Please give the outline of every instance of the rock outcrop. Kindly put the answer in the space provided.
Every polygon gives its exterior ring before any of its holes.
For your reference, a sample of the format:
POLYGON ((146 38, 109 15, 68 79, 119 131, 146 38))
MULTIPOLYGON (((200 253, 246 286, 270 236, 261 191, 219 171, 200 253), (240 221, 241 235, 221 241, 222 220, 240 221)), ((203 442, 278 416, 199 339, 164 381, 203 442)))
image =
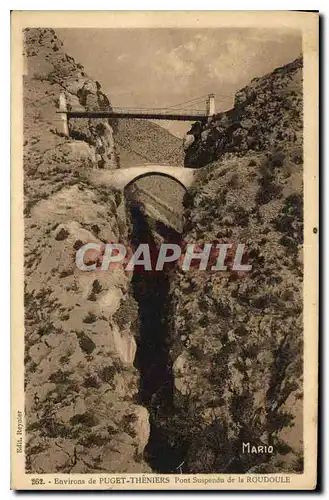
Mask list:
POLYGON ((171 278, 171 353, 174 388, 173 408, 154 409, 153 417, 159 433, 166 439, 167 446, 180 451, 183 472, 302 472, 302 399, 303 311, 302 292, 303 281, 302 90, 302 60, 298 59, 262 78, 253 80, 250 86, 237 93, 234 110, 214 117, 205 127, 196 124, 193 128, 195 140, 187 149, 186 164, 190 166, 208 165, 201 170, 195 185, 185 198, 185 215, 188 221, 182 238, 199 244, 215 242, 247 245, 245 258, 253 269, 242 274, 228 268, 227 272, 190 270, 176 272, 171 278), (263 446, 262 453, 248 454, 242 446, 248 442, 253 446, 263 446), (273 453, 264 450, 273 445, 273 453))
MULTIPOLYGON (((65 92, 69 105, 83 109, 97 109, 110 106, 107 97, 101 92, 99 83, 92 81, 84 72, 83 67, 62 51, 62 45, 52 29, 27 29, 25 33, 25 49, 28 71, 24 78, 24 177, 25 199, 25 372, 26 394, 26 469, 32 473, 115 472, 146 472, 150 470, 143 460, 143 451, 149 436, 149 423, 147 410, 136 403, 140 377, 133 365, 136 350, 137 306, 130 293, 130 279, 121 268, 109 273, 95 271, 83 273, 75 264, 76 251, 84 244, 90 242, 127 242, 128 231, 123 194, 106 189, 91 187, 84 174, 91 168, 118 168, 111 124, 106 120, 71 120, 70 125, 70 139, 62 136, 56 113, 60 91, 65 92)), ((101 255, 90 253, 89 262, 97 262, 101 255)))

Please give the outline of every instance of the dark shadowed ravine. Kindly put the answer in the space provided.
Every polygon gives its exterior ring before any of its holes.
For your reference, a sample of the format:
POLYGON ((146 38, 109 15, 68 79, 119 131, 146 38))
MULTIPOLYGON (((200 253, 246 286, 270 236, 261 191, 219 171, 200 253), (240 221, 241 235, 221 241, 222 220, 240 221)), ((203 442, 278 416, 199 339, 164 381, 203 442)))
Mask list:
MULTIPOLYGON (((144 458, 154 471, 165 473, 175 472, 182 458, 180 449, 172 447, 168 439, 166 429, 160 427, 157 416, 173 412, 173 383, 172 364, 170 356, 170 306, 169 291, 170 283, 168 270, 158 271, 145 271, 140 267, 136 265, 131 284, 134 298, 138 305, 139 315, 139 329, 136 336, 137 351, 134 363, 140 374, 140 385, 137 403, 147 408, 150 414, 150 438, 144 452, 144 458)), ((140 243, 148 243, 149 247, 156 250, 156 242, 147 218, 143 213, 142 207, 136 203, 130 203, 129 210, 132 230, 131 235, 131 245, 136 248, 140 243)), ((176 242, 180 237, 177 233, 167 228, 176 242)))

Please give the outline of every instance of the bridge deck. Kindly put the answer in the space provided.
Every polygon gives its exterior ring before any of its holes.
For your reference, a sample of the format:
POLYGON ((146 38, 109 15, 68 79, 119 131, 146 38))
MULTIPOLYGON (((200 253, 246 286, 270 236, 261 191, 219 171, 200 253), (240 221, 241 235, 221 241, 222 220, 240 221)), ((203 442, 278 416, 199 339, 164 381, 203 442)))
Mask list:
POLYGON ((208 118, 208 116, 204 110, 186 110, 182 109, 178 110, 158 108, 150 109, 145 109, 133 108, 129 109, 125 108, 113 108, 109 110, 81 111, 72 110, 68 111, 59 111, 62 113, 66 113, 68 119, 73 118, 130 118, 149 119, 166 120, 187 121, 204 120, 208 118))
POLYGON ((121 169, 109 170, 100 170, 94 169, 89 172, 88 177, 90 182, 95 185, 103 185, 117 189, 125 189, 126 186, 138 179, 150 175, 162 175, 174 179, 186 189, 188 189, 191 185, 196 171, 195 169, 165 165, 144 164, 139 166, 121 169))

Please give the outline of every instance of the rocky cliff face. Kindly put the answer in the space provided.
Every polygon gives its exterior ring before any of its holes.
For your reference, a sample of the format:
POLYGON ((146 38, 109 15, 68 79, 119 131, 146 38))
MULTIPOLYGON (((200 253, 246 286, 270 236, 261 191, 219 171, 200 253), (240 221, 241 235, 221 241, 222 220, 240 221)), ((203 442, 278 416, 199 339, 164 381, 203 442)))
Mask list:
POLYGON ((232 152, 239 156, 251 151, 260 152, 260 151, 269 152, 293 147, 297 160, 302 158, 302 141, 303 136, 302 121, 302 82, 301 78, 302 66, 302 57, 283 67, 277 68, 274 72, 261 78, 254 78, 250 85, 237 92, 233 109, 227 112, 217 114, 206 124, 195 123, 189 133, 186 150, 185 165, 191 167, 200 167, 218 159, 225 153, 232 152))
MULTIPOLYGON (((130 278, 120 269, 107 273, 80 271, 75 264, 76 251, 86 242, 128 241, 128 228, 123 197, 120 193, 89 186, 85 174, 91 168, 118 168, 111 124, 104 120, 72 120, 70 124, 70 139, 63 137, 56 113, 60 91, 65 92, 69 105, 83 109, 99 109, 110 104, 97 83, 91 80, 84 72, 83 67, 62 51, 61 43, 52 29, 30 29, 25 31, 25 50, 28 71, 24 78, 24 178, 25 200, 25 357, 27 456, 26 469, 31 472, 145 472, 150 470, 141 457, 149 435, 148 412, 135 402, 139 387, 139 375, 133 365, 136 349, 134 336, 136 332, 137 306, 130 293, 130 278)), ((99 255, 91 253, 88 263, 97 262, 99 255)))
POLYGON ((302 468, 302 338, 303 334, 302 299, 303 188, 302 183, 302 60, 298 59, 262 78, 253 80, 250 85, 237 94, 234 110, 214 117, 206 126, 194 126, 194 143, 187 149, 186 164, 193 167, 210 164, 200 171, 195 186, 185 198, 185 213, 188 223, 183 236, 185 240, 201 244, 211 242, 246 244, 246 259, 253 269, 246 273, 233 272, 229 266, 227 272, 191 270, 187 272, 177 271, 171 278, 171 354, 174 395, 172 406, 153 407, 153 417, 158 431, 168 448, 176 450, 184 472, 300 472, 302 468), (257 446, 273 446, 273 453, 248 454, 243 449, 242 442, 257 446))

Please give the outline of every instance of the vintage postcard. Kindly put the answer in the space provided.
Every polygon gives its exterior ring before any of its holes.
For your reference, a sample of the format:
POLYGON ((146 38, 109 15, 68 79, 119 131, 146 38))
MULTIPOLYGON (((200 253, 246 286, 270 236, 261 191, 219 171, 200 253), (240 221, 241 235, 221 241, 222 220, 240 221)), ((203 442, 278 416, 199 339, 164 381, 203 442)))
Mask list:
POLYGON ((240 12, 82 12, 12 12, 12 472, 11 487, 18 490, 313 490, 317 485, 318 303, 318 13, 279 11, 240 12))

